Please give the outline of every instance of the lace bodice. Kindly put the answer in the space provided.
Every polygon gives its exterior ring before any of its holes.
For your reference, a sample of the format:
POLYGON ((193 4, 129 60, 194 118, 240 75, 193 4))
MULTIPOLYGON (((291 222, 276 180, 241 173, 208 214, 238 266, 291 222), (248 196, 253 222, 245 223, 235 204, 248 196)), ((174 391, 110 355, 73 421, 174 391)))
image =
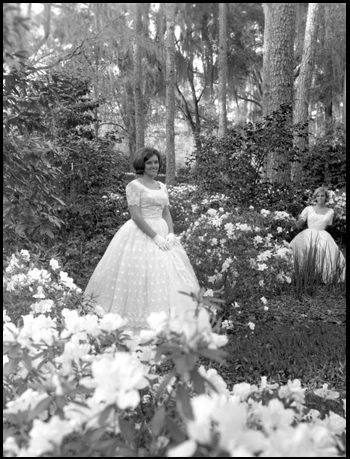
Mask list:
POLYGON ((154 219, 162 218, 162 212, 165 206, 169 205, 168 193, 165 185, 161 182, 157 182, 160 187, 158 190, 153 190, 146 187, 136 179, 135 179, 126 186, 126 193, 127 201, 129 206, 140 206, 140 213, 143 218, 154 219))
POLYGON ((300 216, 301 220, 307 221, 308 228, 311 229, 321 230, 325 230, 326 226, 332 224, 334 213, 333 209, 329 209, 325 214, 317 214, 312 206, 307 206, 302 212, 300 216))

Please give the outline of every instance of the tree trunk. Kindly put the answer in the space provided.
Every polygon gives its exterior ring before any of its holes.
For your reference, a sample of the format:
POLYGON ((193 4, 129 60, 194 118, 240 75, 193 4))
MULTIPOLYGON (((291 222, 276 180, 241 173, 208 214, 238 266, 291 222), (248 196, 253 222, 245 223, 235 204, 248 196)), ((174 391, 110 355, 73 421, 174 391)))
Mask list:
POLYGON ((326 2, 324 5, 325 29, 325 47, 324 70, 325 92, 324 102, 325 124, 325 135, 331 135, 333 131, 333 64, 332 57, 331 34, 331 23, 332 17, 331 12, 332 4, 326 2))
MULTIPOLYGON (((291 105, 293 100, 294 35, 295 31, 295 26, 296 4, 290 3, 264 3, 265 24, 264 43, 263 74, 263 110, 264 116, 271 115, 274 110, 278 110, 282 104, 291 105)), ((272 146, 272 147, 266 158, 264 174, 265 178, 271 182, 286 183, 290 182, 290 161, 283 153, 272 146)), ((291 125, 292 119, 291 114, 286 122, 291 125)))
POLYGON ((167 26, 166 49, 166 182, 167 186, 175 184, 175 137, 174 133, 175 117, 175 36, 174 32, 175 24, 175 9, 176 5, 173 3, 166 3, 166 20, 167 26))
POLYGON ((309 108, 310 92, 314 67, 316 46, 317 32, 319 26, 321 3, 309 3, 305 32, 304 46, 297 85, 296 98, 294 110, 294 124, 306 124, 305 128, 299 133, 305 135, 305 138, 295 135, 294 140, 294 145, 297 149, 299 154, 299 161, 295 161, 292 165, 291 178, 293 182, 300 183, 302 176, 302 171, 303 157, 308 145, 308 127, 307 125, 309 118, 308 112, 309 108))
POLYGON ((306 22, 308 11, 308 3, 296 3, 296 29, 295 46, 294 45, 295 53, 294 51, 295 62, 294 63, 296 67, 300 66, 304 47, 304 40, 305 36, 306 22))
POLYGON ((345 67, 344 74, 344 83, 343 100, 343 118, 344 128, 345 142, 346 140, 346 69, 345 67))
POLYGON ((219 116, 219 137, 226 137, 227 133, 227 111, 226 106, 227 84, 227 3, 219 3, 219 44, 218 67, 218 82, 219 116))
POLYGON ((142 27, 141 14, 141 4, 137 3, 133 3, 134 11, 134 31, 133 56, 134 76, 133 74, 135 109, 135 117, 136 139, 136 150, 144 146, 144 109, 143 105, 142 82, 141 48, 140 44, 142 27))

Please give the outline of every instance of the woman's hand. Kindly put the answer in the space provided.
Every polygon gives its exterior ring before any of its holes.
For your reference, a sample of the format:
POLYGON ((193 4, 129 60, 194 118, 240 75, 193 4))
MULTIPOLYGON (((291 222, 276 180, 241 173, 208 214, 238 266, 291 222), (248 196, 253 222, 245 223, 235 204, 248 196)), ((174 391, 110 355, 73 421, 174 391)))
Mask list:
POLYGON ((175 235, 173 234, 175 233, 169 233, 166 237, 166 241, 172 245, 177 241, 177 239, 175 235))
POLYGON ((160 249, 164 251, 167 251, 171 249, 170 243, 165 239, 161 236, 157 234, 153 239, 153 240, 160 249))

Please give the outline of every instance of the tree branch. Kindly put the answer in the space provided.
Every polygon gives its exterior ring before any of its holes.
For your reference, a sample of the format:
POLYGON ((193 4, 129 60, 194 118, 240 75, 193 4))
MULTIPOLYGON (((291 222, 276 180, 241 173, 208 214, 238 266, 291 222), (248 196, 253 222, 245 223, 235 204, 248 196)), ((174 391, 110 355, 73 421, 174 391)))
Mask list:
POLYGON ((237 94, 237 96, 239 99, 254 103, 257 104, 262 110, 262 104, 256 100, 246 97, 241 96, 237 94))

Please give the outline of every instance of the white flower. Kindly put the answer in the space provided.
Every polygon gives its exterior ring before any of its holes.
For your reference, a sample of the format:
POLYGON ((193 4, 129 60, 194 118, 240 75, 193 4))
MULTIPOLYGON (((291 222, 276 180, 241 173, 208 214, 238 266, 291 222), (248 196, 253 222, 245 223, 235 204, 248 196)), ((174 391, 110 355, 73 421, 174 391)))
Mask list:
POLYGON ((263 271, 269 268, 268 267, 265 263, 258 263, 258 269, 259 271, 263 271))
POLYGON ((260 298, 260 299, 265 306, 267 303, 267 301, 265 297, 264 296, 260 298))
POLYGON ((270 309, 266 306, 264 306, 264 310, 267 311, 270 309))
POLYGON ((4 411, 4 413, 9 414, 16 414, 22 412, 33 411, 38 405, 42 401, 48 398, 48 395, 45 393, 40 393, 29 388, 19 396, 13 400, 8 402, 4 411))
POLYGON ((233 322, 230 320, 225 320, 221 323, 221 327, 224 329, 233 329, 233 322))
POLYGON ((15 289, 15 285, 14 280, 13 282, 12 280, 8 282, 6 286, 6 290, 9 291, 14 291, 15 289))
POLYGON ((328 416, 327 414, 323 420, 317 419, 316 424, 322 425, 326 427, 327 427, 328 431, 331 432, 336 435, 340 435, 345 431, 346 427, 346 419, 331 411, 330 412, 328 416))
POLYGON ((225 261, 222 266, 222 268, 221 272, 225 272, 229 267, 232 263, 233 261, 231 257, 228 257, 225 261))
POLYGON ((63 438, 74 430, 72 423, 68 422, 59 418, 59 416, 54 415, 48 422, 44 422, 38 419, 34 419, 33 426, 29 434, 30 438, 30 450, 36 453, 37 457, 41 456, 44 452, 54 451, 54 446, 61 444, 63 438))
POLYGON ((249 210, 254 210, 254 206, 250 205, 249 208, 249 210))
MULTIPOLYGON (((198 370, 201 375, 206 379, 210 381, 215 388, 216 388, 218 392, 222 394, 229 395, 229 391, 228 391, 226 382, 223 379, 217 372, 218 371, 212 368, 211 368, 207 370, 205 368, 202 364, 198 370)), ((213 391, 210 386, 207 386, 207 393, 212 393, 213 391)))
POLYGON ((207 289, 203 296, 207 296, 212 297, 214 296, 214 293, 212 289, 208 289, 208 291, 207 289))
POLYGON ((49 263, 50 263, 51 268, 54 270, 55 270, 59 268, 59 264, 57 260, 52 258, 49 263))
POLYGON ((209 214, 210 216, 214 216, 218 213, 217 212, 215 209, 211 208, 209 210, 208 208, 207 214, 209 214))
POLYGON ((304 403, 305 399, 305 393, 306 389, 302 389, 301 387, 301 383, 299 379, 295 379, 292 381, 288 380, 287 385, 281 387, 279 390, 278 394, 280 398, 292 399, 298 403, 304 403))
POLYGON ((128 320, 123 318, 119 315, 114 313, 107 313, 100 319, 99 323, 100 329, 109 332, 111 332, 118 329, 123 327, 127 324, 128 320))
POLYGON ((280 233, 284 230, 280 227, 277 227, 277 232, 280 233))
POLYGON ((75 289, 76 287, 74 283, 72 278, 70 278, 66 272, 60 271, 60 279, 63 284, 67 287, 71 289, 75 289))
POLYGON ((45 300, 40 301, 31 305, 31 308, 34 313, 40 314, 44 313, 49 312, 54 304, 53 300, 49 299, 45 299, 45 300))
POLYGON ((112 404, 116 403, 120 409, 136 408, 140 401, 140 397, 139 390, 148 386, 148 381, 146 377, 149 369, 141 363, 136 357, 124 352, 117 352, 113 357, 102 355, 100 360, 92 362, 91 368, 92 370, 92 378, 83 378, 80 383, 89 387, 94 387, 95 391, 92 397, 98 402, 104 402, 107 404, 112 404))
POLYGON ((29 261, 30 259, 30 255, 28 250, 25 250, 23 248, 20 252, 20 253, 22 256, 22 257, 25 261, 29 261))
POLYGON ((233 387, 233 394, 238 397, 242 402, 246 401, 250 394, 256 391, 257 387, 248 383, 244 382, 236 384, 233 387))
POLYGON ((167 453, 167 457, 191 457, 195 454, 197 447, 197 445, 195 441, 191 440, 187 440, 182 443, 172 448, 168 449, 167 453))
POLYGON ((35 298, 46 298, 43 290, 43 287, 39 285, 37 289, 37 293, 33 295, 31 295, 35 298))
POLYGON ((255 324, 253 322, 249 321, 248 323, 248 327, 252 330, 256 329, 255 328, 255 324))
POLYGON ((283 428, 289 426, 293 423, 295 416, 295 412, 291 409, 286 409, 281 401, 277 399, 273 399, 269 401, 268 406, 263 406, 260 413, 262 426, 266 433, 270 433, 277 429, 283 428))
POLYGON ((321 389, 314 390, 314 393, 325 400, 335 400, 339 398, 339 392, 333 391, 328 389, 328 385, 326 382, 321 389))
POLYGON ((268 216, 271 212, 268 210, 263 209, 259 212, 265 217, 268 216))
POLYGON ((254 244, 258 244, 263 242, 263 238, 261 236, 257 235, 258 236, 255 236, 253 240, 254 242, 254 244))
POLYGON ((260 280, 259 282, 259 286, 263 287, 265 284, 264 280, 260 280))
POLYGON ((152 312, 147 319, 147 322, 151 329, 157 334, 162 331, 167 324, 168 322, 168 314, 164 311, 160 311, 162 312, 152 312))

